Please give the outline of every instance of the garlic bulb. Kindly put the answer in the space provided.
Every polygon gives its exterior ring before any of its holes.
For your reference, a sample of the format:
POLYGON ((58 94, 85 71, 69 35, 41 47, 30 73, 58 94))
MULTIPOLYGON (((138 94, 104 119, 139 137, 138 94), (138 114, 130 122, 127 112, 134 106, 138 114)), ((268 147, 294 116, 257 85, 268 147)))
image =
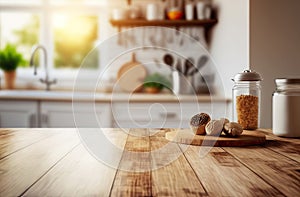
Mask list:
POLYGON ((224 123, 223 125, 224 120, 223 122, 223 120, 213 120, 209 121, 205 127, 206 133, 209 135, 219 136, 222 131, 224 123))
POLYGON ((243 130, 242 126, 239 124, 235 122, 228 122, 230 123, 226 123, 224 126, 223 131, 226 135, 234 137, 235 136, 240 136, 242 134, 243 130))

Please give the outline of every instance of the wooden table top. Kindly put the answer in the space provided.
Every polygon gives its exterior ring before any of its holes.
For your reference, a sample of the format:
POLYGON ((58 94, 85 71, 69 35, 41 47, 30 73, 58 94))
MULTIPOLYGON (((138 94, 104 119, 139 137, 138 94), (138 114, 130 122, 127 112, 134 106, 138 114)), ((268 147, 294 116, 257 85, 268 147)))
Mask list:
POLYGON ((204 147, 178 144, 167 141, 164 136, 170 129, 151 130, 147 129, 103 129, 102 131, 109 141, 123 154, 119 157, 112 150, 107 150, 107 156, 115 159, 118 168, 110 167, 88 152, 82 136, 74 129, 0 129, 0 196, 17 196, 21 195, 30 196, 300 196, 300 139, 290 139, 273 136, 268 130, 263 131, 267 136, 267 143, 262 146, 238 147, 213 147, 205 156, 199 153, 204 147), (176 155, 176 159, 169 159, 176 155))

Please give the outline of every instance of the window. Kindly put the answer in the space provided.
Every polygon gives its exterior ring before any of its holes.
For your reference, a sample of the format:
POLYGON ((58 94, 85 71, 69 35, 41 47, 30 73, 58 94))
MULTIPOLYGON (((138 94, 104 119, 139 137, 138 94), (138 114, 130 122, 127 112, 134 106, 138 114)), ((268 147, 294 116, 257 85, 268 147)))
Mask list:
MULTIPOLYGON (((106 13, 104 7, 106 4, 106 0, 0 0, 0 48, 4 47, 7 43, 11 43, 17 45, 19 50, 27 60, 29 60, 32 46, 39 43, 45 46, 48 52, 48 65, 50 69, 55 70, 69 69, 70 70, 79 68, 82 61, 89 51, 94 48, 95 44, 100 38, 100 24, 107 19, 106 13)), ((96 63, 88 69, 99 69, 99 63, 96 63)))
POLYGON ((55 14, 52 19, 53 24, 54 46, 54 68, 63 68, 67 67, 72 68, 78 68, 86 55, 94 46, 95 42, 97 39, 98 30, 97 23, 98 17, 91 15, 73 15, 59 14, 55 14))
POLYGON ((1 36, 0 40, 1 48, 5 46, 6 44, 11 43, 17 45, 19 50, 27 61, 30 58, 31 48, 34 44, 39 43, 40 21, 40 17, 38 14, 27 12, 1 12, 0 17, 0 36, 1 36))

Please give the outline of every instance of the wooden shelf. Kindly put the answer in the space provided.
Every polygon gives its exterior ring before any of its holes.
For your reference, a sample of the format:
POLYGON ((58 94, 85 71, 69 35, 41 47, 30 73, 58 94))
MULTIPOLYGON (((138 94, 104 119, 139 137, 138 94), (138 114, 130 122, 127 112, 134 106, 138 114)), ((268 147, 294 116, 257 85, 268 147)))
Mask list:
POLYGON ((209 33, 211 29, 218 21, 217 19, 194 20, 156 20, 150 21, 143 19, 129 19, 127 20, 110 20, 110 22, 113 26, 117 27, 119 32, 121 32, 122 27, 132 27, 151 26, 157 26, 170 27, 174 27, 178 30, 181 27, 190 27, 203 26, 205 29, 205 37, 208 42, 209 40, 209 33))
POLYGON ((193 26, 199 26, 210 27, 216 24, 218 20, 214 19, 196 20, 187 21, 189 20, 157 20, 149 21, 141 19, 132 19, 130 20, 110 20, 110 23, 114 26, 116 26, 120 28, 123 27, 127 27, 146 26, 166 26, 170 27, 193 26))

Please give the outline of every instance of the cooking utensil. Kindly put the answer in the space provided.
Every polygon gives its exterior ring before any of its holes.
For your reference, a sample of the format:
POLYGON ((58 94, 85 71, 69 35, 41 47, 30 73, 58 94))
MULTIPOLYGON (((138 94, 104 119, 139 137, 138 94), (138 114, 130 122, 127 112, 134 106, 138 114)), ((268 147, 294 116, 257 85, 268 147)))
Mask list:
POLYGON ((202 31, 200 30, 196 27, 191 27, 191 37, 197 41, 200 41, 199 33, 200 35, 199 31, 202 31))
POLYGON ((201 76, 201 81, 205 83, 212 83, 214 80, 214 74, 207 74, 209 75, 205 75, 201 76))
POLYGON ((174 60, 173 56, 169 54, 165 54, 163 58, 165 64, 169 65, 172 70, 173 70, 173 66, 174 60))
POLYGON ((169 35, 168 33, 167 40, 167 42, 171 44, 172 42, 173 44, 173 37, 174 35, 172 30, 169 35))
POLYGON ((199 72, 199 69, 195 66, 193 66, 187 74, 187 76, 192 76, 198 72, 199 72))
POLYGON ((180 46, 183 46, 185 37, 184 29, 182 29, 181 33, 181 37, 180 41, 179 45, 180 43, 180 46))
POLYGON ((151 45, 156 46, 157 44, 156 39, 157 33, 156 29, 157 30, 156 28, 152 28, 151 31, 152 29, 151 34, 149 37, 149 40, 151 44, 151 45))
POLYGON ((164 28, 161 28, 161 33, 160 38, 161 38, 159 42, 160 42, 161 47, 166 47, 166 33, 164 28))
POLYGON ((117 36, 117 43, 119 46, 123 46, 123 42, 124 38, 123 40, 124 35, 123 32, 119 32, 117 36))
POLYGON ((117 74, 117 82, 122 90, 126 92, 137 92, 141 91, 143 83, 144 80, 147 74, 146 69, 141 63, 136 61, 135 54, 136 53, 132 53, 132 57, 130 61, 124 64, 119 70, 117 74))
POLYGON ((197 68, 200 70, 206 63, 208 61, 208 57, 204 55, 200 57, 197 64, 197 68))
POLYGON ((135 46, 137 43, 135 37, 136 39, 135 34, 135 28, 133 28, 129 31, 131 32, 128 32, 127 37, 128 35, 128 40, 132 46, 135 46))
POLYGON ((190 57, 186 59, 184 67, 184 75, 187 76, 188 75, 190 70, 192 70, 193 67, 197 68, 194 66, 194 59, 190 57))
POLYGON ((200 71, 200 70, 206 63, 208 59, 208 57, 203 55, 203 56, 200 57, 197 64, 197 67, 194 66, 193 69, 189 70, 191 71, 186 74, 190 76, 191 76, 195 74, 200 71))
POLYGON ((177 61, 175 68, 178 72, 182 73, 182 69, 183 71, 180 58, 178 58, 177 61))

